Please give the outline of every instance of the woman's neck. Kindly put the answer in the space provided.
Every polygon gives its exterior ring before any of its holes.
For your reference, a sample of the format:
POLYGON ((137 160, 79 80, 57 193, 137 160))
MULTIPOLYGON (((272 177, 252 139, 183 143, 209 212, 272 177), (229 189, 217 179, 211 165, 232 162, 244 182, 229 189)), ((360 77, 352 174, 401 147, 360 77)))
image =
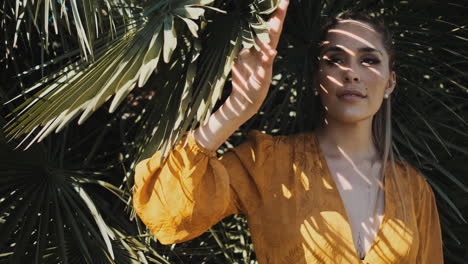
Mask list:
POLYGON ((375 162, 378 158, 378 152, 372 139, 372 121, 371 119, 353 123, 347 123, 331 120, 329 119, 327 124, 324 125, 317 129, 316 133, 322 147, 324 154, 329 157, 340 158, 347 156, 354 161, 370 161, 375 162))

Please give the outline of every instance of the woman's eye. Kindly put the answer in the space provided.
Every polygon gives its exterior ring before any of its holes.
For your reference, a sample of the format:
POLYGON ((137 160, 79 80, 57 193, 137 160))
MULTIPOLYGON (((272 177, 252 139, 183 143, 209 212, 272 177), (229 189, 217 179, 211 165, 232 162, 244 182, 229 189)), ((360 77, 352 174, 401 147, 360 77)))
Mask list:
POLYGON ((330 65, 343 64, 344 62, 344 60, 338 57, 335 57, 331 56, 333 57, 325 58, 325 61, 328 62, 326 63, 330 65))
POLYGON ((380 62, 380 60, 375 58, 366 58, 362 59, 361 63, 371 65, 379 64, 380 62))

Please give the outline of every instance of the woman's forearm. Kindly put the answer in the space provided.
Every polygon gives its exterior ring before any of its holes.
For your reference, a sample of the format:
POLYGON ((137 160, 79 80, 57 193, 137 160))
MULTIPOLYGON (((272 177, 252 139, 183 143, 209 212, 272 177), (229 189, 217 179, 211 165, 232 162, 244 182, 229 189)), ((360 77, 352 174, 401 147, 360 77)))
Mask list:
POLYGON ((202 125, 193 131, 195 140, 203 147, 208 150, 213 151, 217 150, 239 127, 253 116, 259 109, 263 100, 257 100, 254 103, 252 100, 248 100, 243 96, 236 93, 232 93, 225 102, 216 112, 212 114, 204 125, 202 125))

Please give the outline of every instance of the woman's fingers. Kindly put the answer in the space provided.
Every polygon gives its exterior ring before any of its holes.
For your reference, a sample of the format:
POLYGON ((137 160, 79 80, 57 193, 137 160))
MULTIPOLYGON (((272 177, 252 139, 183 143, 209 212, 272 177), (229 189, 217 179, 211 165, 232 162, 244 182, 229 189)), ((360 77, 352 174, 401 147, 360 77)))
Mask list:
POLYGON ((289 0, 281 0, 281 1, 278 7, 272 17, 269 19, 267 23, 269 27, 270 42, 270 46, 274 49, 277 47, 282 30, 287 11, 287 9, 289 4, 289 0))

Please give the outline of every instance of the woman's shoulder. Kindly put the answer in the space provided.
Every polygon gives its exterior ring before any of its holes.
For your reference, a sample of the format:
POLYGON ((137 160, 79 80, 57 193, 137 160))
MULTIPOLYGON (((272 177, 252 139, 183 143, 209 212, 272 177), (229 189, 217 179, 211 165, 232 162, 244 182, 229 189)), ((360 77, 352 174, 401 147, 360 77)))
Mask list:
POLYGON ((408 179, 413 180, 418 182, 423 181, 425 181, 425 178, 420 170, 418 169, 407 161, 406 161, 399 159, 395 159, 395 163, 399 170, 403 172, 403 176, 407 177, 408 179))
POLYGON ((417 194, 417 195, 423 192, 432 191, 431 187, 423 173, 416 167, 406 161, 400 160, 395 160, 395 164, 398 169, 399 175, 402 178, 409 188, 411 188, 413 193, 417 194))

